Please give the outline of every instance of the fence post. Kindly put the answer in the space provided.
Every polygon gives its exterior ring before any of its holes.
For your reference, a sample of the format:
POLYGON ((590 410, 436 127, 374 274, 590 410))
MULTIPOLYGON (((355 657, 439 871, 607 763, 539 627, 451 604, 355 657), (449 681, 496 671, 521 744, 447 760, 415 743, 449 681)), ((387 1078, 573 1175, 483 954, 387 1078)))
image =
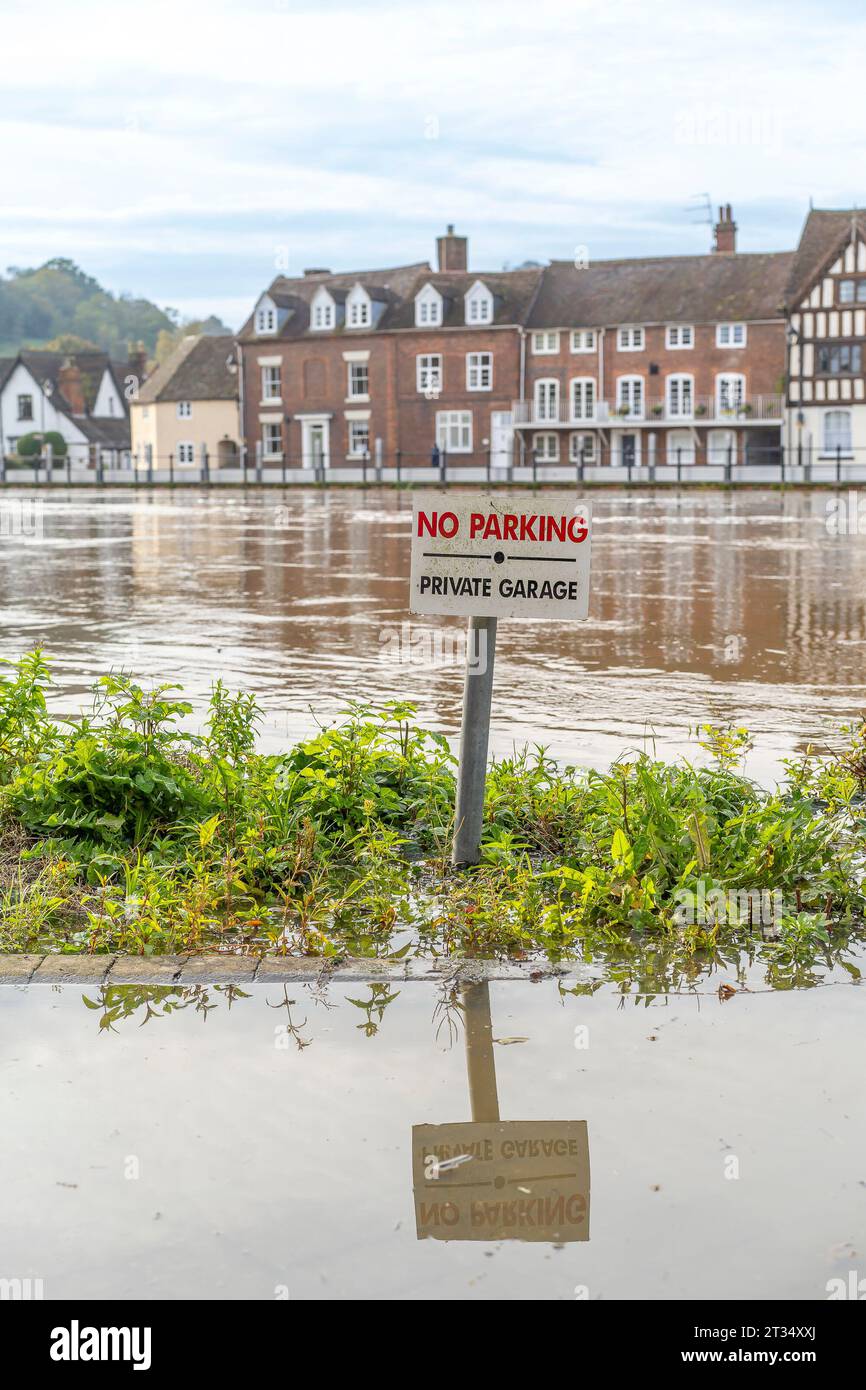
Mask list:
POLYGON ((71 485, 71 453, 67 445, 66 461, 65 468, 67 485, 71 485))
POLYGON ((92 445, 91 449, 93 453, 97 483, 101 485, 104 481, 104 477, 102 456, 102 452, 98 445, 92 445))
POLYGON ((241 459, 242 477, 244 485, 247 485, 248 462, 248 451, 246 442, 245 441, 241 443, 241 459))
POLYGON ((145 447, 147 482, 149 486, 153 484, 153 445, 149 442, 145 447))
POLYGON ((682 457, 681 459, 682 451, 681 446, 678 446, 677 451, 677 480, 678 484, 681 484, 682 478, 682 457))
POLYGON ((836 480, 837 484, 841 484, 841 445, 837 443, 836 450, 836 480))
POLYGON ((492 446, 489 446, 487 452, 487 463, 486 468, 488 485, 490 485, 492 478, 492 446))
POLYGON ((402 453, 399 447, 396 452, 396 478, 398 486, 401 485, 401 473, 402 453))
POLYGON ((443 486, 447 486, 448 479, 447 474, 447 449, 443 448, 440 454, 440 481, 443 486))
POLYGON ((173 452, 169 454, 169 485, 173 487, 174 483, 174 456, 173 452))
POLYGON ((732 446, 730 443, 727 448, 725 471, 725 482, 729 485, 732 481, 732 446))
POLYGON ((4 450, 0 450, 0 485, 6 482, 6 459, 4 450))
POLYGON ((209 472, 209 457, 206 443, 202 442, 200 445, 201 480, 202 484, 208 485, 210 481, 209 472))
POLYGON ((366 490, 367 484, 367 473, 369 456, 369 452, 366 448, 362 456, 362 485, 366 490))
POLYGON ((262 473, 262 468, 263 444, 261 439, 256 441, 255 464, 255 479, 257 483, 263 482, 262 473))
POLYGON ((50 442, 46 442, 45 447, 46 483, 51 485, 53 470, 53 447, 50 442))
POLYGON ((538 481, 537 475, 538 463, 538 459, 537 450, 533 447, 532 454, 532 475, 533 487, 537 489, 538 481))
POLYGON ((285 485, 287 481, 287 452, 284 447, 282 454, 281 463, 281 480, 283 485, 285 485))

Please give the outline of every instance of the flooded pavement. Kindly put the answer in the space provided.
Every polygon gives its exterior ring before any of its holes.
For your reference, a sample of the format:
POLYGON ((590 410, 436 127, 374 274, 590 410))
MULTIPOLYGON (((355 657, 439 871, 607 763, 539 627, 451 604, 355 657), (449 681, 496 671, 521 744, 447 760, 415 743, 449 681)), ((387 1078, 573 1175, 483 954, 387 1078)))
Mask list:
MULTIPOLYGON (((217 673, 236 687, 256 690, 266 710, 263 746, 279 748, 336 715, 351 700, 412 699, 429 726, 456 736, 460 715, 463 627, 439 620, 410 621, 407 611, 411 493, 346 491, 190 492, 76 492, 58 488, 42 500, 41 537, 13 533, 24 495, 7 489, 0 500, 0 630, 4 657, 42 643, 55 657, 63 712, 75 712, 98 675, 119 665, 156 680, 176 679, 202 701, 217 673)), ((825 491, 600 492, 592 494, 595 523, 590 619, 587 623, 515 622, 500 624, 491 745, 500 755, 525 742, 544 742, 560 760, 602 767, 624 750, 653 743, 660 755, 693 750, 688 731, 703 721, 746 723, 757 739, 747 770, 766 781, 775 778, 781 758, 831 734, 866 704, 866 543, 847 518, 849 495, 825 491)))
POLYGON ((866 1125, 861 1082, 862 1000, 858 985, 840 984, 797 993, 621 999, 610 985, 587 997, 549 981, 476 986, 473 997, 424 983, 174 988, 0 987, 0 1213, 3 1277, 43 1279, 45 1297, 183 1299, 702 1299, 826 1298, 828 1279, 847 1278, 866 1242, 866 1125), (470 1154, 426 1181, 431 1146, 440 1159, 470 1154), (514 1239, 493 1238, 503 1222, 514 1239))

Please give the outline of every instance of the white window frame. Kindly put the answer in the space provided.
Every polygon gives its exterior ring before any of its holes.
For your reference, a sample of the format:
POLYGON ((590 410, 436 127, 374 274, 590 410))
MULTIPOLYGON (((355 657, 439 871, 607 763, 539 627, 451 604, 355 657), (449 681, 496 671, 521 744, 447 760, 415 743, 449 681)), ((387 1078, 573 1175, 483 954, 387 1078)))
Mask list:
POLYGON ((281 459, 283 454, 282 426, 274 422, 269 422, 262 425, 262 457, 265 459, 281 459), (279 440, 279 447, 276 449, 266 447, 266 441, 273 430, 277 432, 279 440))
POLYGON ((325 332, 334 330, 336 320, 336 306, 335 302, 327 290, 320 288, 315 294, 311 303, 310 316, 310 329, 314 332, 325 332))
POLYGON ((267 334, 272 334, 276 332, 277 322, 275 309, 270 305, 259 307, 256 312, 256 333, 260 335, 267 334))
POLYGON ((188 419, 192 418, 192 403, 188 400, 178 400, 176 403, 176 417, 179 419, 188 419))
POLYGON ((645 347, 645 330, 643 326, 637 325, 624 325, 619 327, 617 334, 617 351, 643 351, 645 347))
POLYGON ((735 321, 720 323, 716 324, 716 346, 725 350, 744 349, 747 344, 747 326, 745 322, 735 321))
POLYGON ((574 354, 582 354, 595 353, 597 349, 597 338, 595 329, 573 329, 570 336, 570 351, 574 354))
POLYGON ((593 433, 585 432, 572 432, 569 437, 569 461, 576 464, 582 461, 588 464, 592 464, 596 462, 597 448, 596 437, 593 433), (585 443, 589 447, 582 455, 582 447, 585 443))
POLYGON ((433 285, 427 284, 420 290, 415 300, 415 324, 419 327, 438 327, 442 325, 443 310, 442 297, 433 285))
POLYGON ((584 421, 595 420, 597 412, 597 384, 595 379, 591 377, 573 377, 569 383, 569 418, 573 421, 584 421))
POLYGON ((17 421, 30 422, 34 420, 33 405, 33 397, 32 393, 20 393, 17 397, 17 421), (23 402, 28 402, 26 412, 23 408, 23 402))
POLYGON ((666 347, 670 350, 675 351, 692 350, 694 346, 694 326, 690 324, 671 324, 666 327, 666 347), (687 334, 687 341, 682 340, 687 334))
POLYGON ((535 381, 533 388, 533 420, 540 423, 549 422, 559 422, 560 382, 555 378, 543 378, 535 381))
POLYGON ((443 388, 443 361, 442 354, 421 354, 416 357, 416 383, 417 391, 422 394, 440 394, 443 388))
POLYGON ((280 402, 282 398, 282 385, 281 366, 277 364, 261 365, 261 397, 262 403, 280 402), (276 390, 271 389, 271 375, 276 373, 276 390))
POLYGON ((474 325, 489 324, 493 322, 494 312, 494 302, 492 293, 482 282, 476 281, 464 297, 464 320, 467 325, 474 325))
POLYGON ((369 401, 369 363, 366 359, 362 361, 348 361, 347 366, 347 399, 354 401, 369 401), (364 389, 357 389, 356 375, 358 380, 364 382, 364 389))
POLYGON ((473 452, 473 417, 471 411, 451 410, 436 412, 436 441, 439 448, 449 454, 473 452))
POLYGON ((532 456, 538 463, 547 464, 558 464, 560 460, 560 447, 558 433, 550 431, 533 434, 532 447, 532 456))
POLYGON ((739 417, 746 402, 746 376, 741 373, 724 372, 715 374, 715 391, 716 413, 718 418, 739 417), (733 405, 724 401, 730 385, 734 385, 736 389, 736 399, 733 405))
POLYGON ((688 373, 673 373, 666 376, 665 387, 665 407, 668 418, 690 420, 694 418, 695 403, 694 392, 694 376, 688 373))
POLYGON ((616 415, 621 415, 623 407, 628 407, 627 413, 620 418, 626 419, 639 420, 644 418, 646 407, 646 393, 644 376, 635 374, 627 374, 616 378, 616 415), (636 393, 639 398, 639 408, 634 407, 634 397, 636 393))
POLYGON ((363 286, 356 285, 347 297, 347 327, 351 329, 370 328, 372 321, 372 309, 370 297, 363 286))
POLYGON ((348 420, 347 457, 362 458, 369 456, 370 430, 369 420, 348 420), (358 447, 354 437, 357 431, 363 432, 365 440, 363 447, 358 447))
POLYGON ((852 456, 852 430, 853 418, 851 409, 833 409, 823 413, 821 437, 822 447, 822 456, 836 457, 838 448, 843 456, 852 456), (844 429, 840 431, 837 424, 840 420, 845 422, 844 429), (830 422, 836 416, 835 428, 831 431, 830 422))
POLYGON ((493 352, 473 352, 466 355, 466 391, 491 391, 493 387, 493 352))
POLYGON ((531 351, 533 355, 557 355, 560 350, 560 332, 556 330, 533 331, 531 338, 531 351))
POLYGON ((195 464, 195 444, 191 441, 179 441, 176 446, 176 460, 179 465, 195 464))

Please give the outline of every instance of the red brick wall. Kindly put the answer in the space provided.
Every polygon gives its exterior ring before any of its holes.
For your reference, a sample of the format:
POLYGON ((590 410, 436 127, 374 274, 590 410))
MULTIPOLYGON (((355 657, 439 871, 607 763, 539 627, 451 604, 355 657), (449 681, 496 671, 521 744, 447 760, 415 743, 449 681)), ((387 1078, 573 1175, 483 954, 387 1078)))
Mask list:
MULTIPOLYGON (((436 436, 436 412, 443 410, 469 410, 473 418, 473 453, 454 454, 452 462, 481 463, 487 455, 482 441, 490 438, 491 411, 510 411, 519 394, 519 336, 516 329, 488 329, 424 330, 378 335, 349 334, 312 336, 288 342, 261 339, 243 344, 245 420, 246 441, 252 459, 260 433, 259 415, 276 413, 276 407, 262 404, 260 357, 280 357, 284 416, 318 412, 330 414, 330 445, 332 466, 345 462, 348 442, 347 410, 370 410, 371 453, 377 437, 382 439, 386 464, 394 464, 398 448, 406 464, 429 462, 436 436), (427 399, 417 388, 416 357, 436 353, 443 358, 443 387, 438 398, 427 399), (369 402, 348 400, 348 364, 342 356, 346 352, 368 351, 369 402), (466 355, 472 352, 493 353, 493 389, 473 392, 467 389, 466 355), (312 375, 309 364, 319 364, 312 375)), ((290 463, 301 463, 301 424, 292 417, 284 427, 290 463)))

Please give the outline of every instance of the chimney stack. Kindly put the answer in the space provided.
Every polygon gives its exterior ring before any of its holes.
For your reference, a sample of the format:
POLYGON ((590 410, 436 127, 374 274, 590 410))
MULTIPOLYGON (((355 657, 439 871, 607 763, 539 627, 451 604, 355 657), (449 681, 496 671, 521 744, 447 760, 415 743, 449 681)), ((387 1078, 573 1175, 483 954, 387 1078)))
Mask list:
POLYGON ((437 249, 438 271, 443 272, 459 272, 468 270, 468 238, 455 235, 453 225, 449 224, 446 230, 446 234, 437 238, 437 249))
POLYGON ((148 357, 147 350, 140 340, 137 344, 128 344, 128 355, 127 370, 128 374, 135 377, 138 385, 142 384, 146 378, 148 357))
POLYGON ((719 207, 718 211, 719 217, 714 229, 714 253, 727 254, 735 254, 737 225, 733 220, 731 204, 719 207))
POLYGON ((74 416, 83 416, 87 413, 80 368, 72 358, 66 358, 58 371, 57 378, 58 387, 68 406, 74 416))

